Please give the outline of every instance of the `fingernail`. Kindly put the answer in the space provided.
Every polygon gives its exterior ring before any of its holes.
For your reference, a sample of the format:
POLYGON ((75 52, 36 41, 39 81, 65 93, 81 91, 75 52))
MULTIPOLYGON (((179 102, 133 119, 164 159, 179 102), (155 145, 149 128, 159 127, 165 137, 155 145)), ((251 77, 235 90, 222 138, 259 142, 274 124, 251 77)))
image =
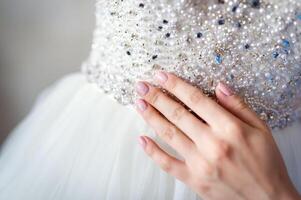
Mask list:
POLYGON ((224 84, 223 83, 219 83, 218 88, 225 96, 231 96, 235 94, 234 91, 224 84))
POLYGON ((168 79, 168 75, 167 77, 166 73, 162 72, 158 72, 157 74, 156 72, 155 78, 158 82, 163 83, 165 83, 168 79))
POLYGON ((145 149, 147 144, 147 143, 146 139, 142 136, 140 136, 139 139, 139 143, 143 149, 145 149))
POLYGON ((144 100, 140 99, 139 98, 136 102, 136 105, 137 109, 143 112, 144 111, 147 109, 147 104, 144 100))
POLYGON ((139 95, 143 96, 147 94, 149 92, 149 88, 147 84, 146 86, 146 84, 142 82, 138 82, 136 86, 136 91, 137 91, 139 95))

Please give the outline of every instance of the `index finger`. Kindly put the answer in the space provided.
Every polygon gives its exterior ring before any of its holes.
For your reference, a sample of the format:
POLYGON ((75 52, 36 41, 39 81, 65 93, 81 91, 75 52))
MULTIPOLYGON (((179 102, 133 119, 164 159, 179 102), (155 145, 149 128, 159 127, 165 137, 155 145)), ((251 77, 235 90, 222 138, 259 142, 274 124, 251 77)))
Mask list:
POLYGON ((230 120, 234 118, 231 113, 230 113, 213 100, 205 95, 201 90, 189 84, 183 80, 174 75, 170 73, 162 72, 158 72, 156 75, 156 79, 160 85, 174 95, 193 111, 201 118, 205 121, 211 126, 217 126, 215 125, 221 126, 230 120))

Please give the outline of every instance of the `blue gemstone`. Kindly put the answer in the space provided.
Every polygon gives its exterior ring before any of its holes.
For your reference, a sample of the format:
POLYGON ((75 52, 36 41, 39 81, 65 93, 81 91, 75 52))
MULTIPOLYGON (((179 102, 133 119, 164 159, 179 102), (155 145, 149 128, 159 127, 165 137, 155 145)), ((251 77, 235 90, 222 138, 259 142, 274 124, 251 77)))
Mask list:
POLYGON ((204 35, 200 32, 197 33, 197 38, 200 38, 204 35))
POLYGON ((248 45, 247 43, 244 47, 246 48, 244 49, 249 49, 250 47, 249 43, 248 45))
POLYGON ((290 43, 287 39, 283 39, 282 42, 283 47, 288 48, 290 47, 290 43))
POLYGON ((288 55, 289 53, 290 52, 286 49, 283 49, 283 54, 284 54, 288 55))
POLYGON ((272 56, 273 54, 273 58, 275 58, 276 59, 279 55, 279 53, 277 52, 273 52, 272 56))
POLYGON ((225 23, 225 19, 222 18, 218 20, 218 24, 220 25, 224 25, 225 23))
POLYGON ((217 64, 221 64, 223 60, 222 56, 219 54, 218 53, 215 57, 215 61, 217 64))
POLYGON ((242 26, 240 22, 238 22, 234 25, 238 28, 241 28, 242 26))
POLYGON ((253 8, 260 8, 260 3, 261 5, 260 0, 249 0, 249 2, 253 8))
POLYGON ((238 8, 238 5, 236 5, 232 7, 232 12, 236 12, 238 8))
POLYGON ((297 19, 300 20, 301 20, 301 14, 300 12, 297 16, 297 19))
POLYGON ((229 76, 228 74, 228 79, 232 80, 236 77, 232 74, 230 74, 229 76))

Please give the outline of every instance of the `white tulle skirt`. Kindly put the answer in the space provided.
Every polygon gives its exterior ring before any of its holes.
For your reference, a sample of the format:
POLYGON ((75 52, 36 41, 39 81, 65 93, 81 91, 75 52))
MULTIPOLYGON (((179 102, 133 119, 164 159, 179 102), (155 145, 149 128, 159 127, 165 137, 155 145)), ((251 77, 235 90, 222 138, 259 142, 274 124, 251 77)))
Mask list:
MULTIPOLYGON (((137 141, 138 135, 146 133, 156 137, 131 106, 121 106, 103 93, 95 85, 87 83, 84 76, 80 74, 75 74, 64 78, 41 95, 32 111, 28 116, 9 137, 2 147, 0 153, 0 200, 7 200, 113 200, 117 199, 150 200, 178 200, 198 199, 196 195, 180 182, 175 180, 157 167, 144 153, 137 141)), ((301 191, 301 125, 297 124, 285 130, 273 133, 286 162, 287 167, 296 187, 301 191)))

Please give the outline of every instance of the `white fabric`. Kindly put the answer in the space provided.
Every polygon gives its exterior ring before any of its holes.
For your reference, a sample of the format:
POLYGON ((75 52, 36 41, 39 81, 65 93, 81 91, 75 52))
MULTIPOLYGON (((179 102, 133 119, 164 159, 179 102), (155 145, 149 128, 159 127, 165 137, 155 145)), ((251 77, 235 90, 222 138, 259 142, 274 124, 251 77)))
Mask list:
MULTIPOLYGON (((185 186, 160 170, 144 153, 137 141, 138 135, 152 132, 132 107, 121 106, 98 90, 95 85, 87 83, 83 75, 75 74, 67 77, 42 94, 31 113, 10 136, 2 147, 0 154, 0 200, 7 200, 106 200, 125 199, 144 200, 165 199, 184 200, 197 199, 196 195, 185 186)), ((295 126, 274 134, 285 160, 291 176, 296 186, 301 192, 301 124, 296 124, 295 126)))

